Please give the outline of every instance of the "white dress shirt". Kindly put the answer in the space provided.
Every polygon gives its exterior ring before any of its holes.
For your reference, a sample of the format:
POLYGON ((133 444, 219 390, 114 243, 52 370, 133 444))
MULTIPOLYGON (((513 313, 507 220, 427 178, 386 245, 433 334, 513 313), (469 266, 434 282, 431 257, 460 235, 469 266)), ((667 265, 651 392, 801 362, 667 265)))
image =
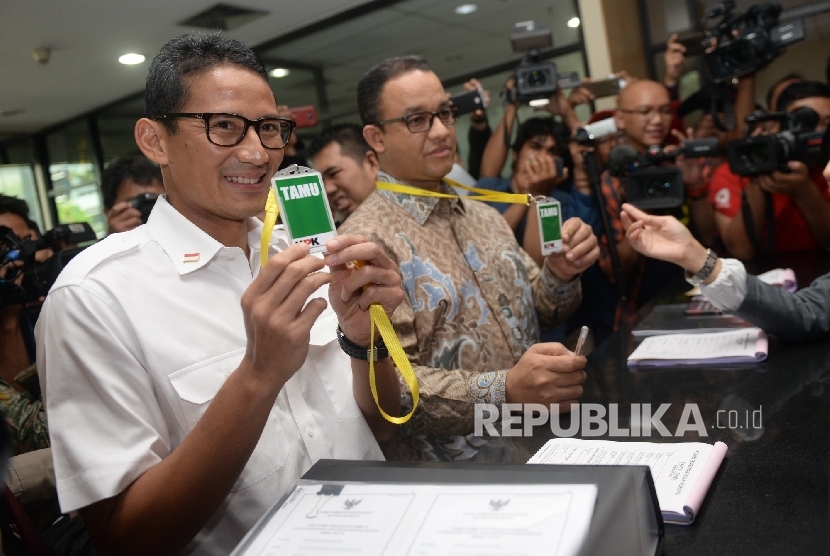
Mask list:
POLYGON ((714 305, 722 310, 731 312, 738 309, 747 295, 746 279, 747 275, 743 263, 735 259, 721 259, 722 264, 720 272, 713 282, 707 285, 701 284, 700 288, 703 295, 714 305))
MULTIPOLYGON (((228 376, 238 367, 247 345, 240 298, 259 270, 261 222, 252 218, 249 224, 250 261, 240 248, 223 246, 189 221, 160 196, 146 226, 109 237, 79 254, 63 271, 48 296, 37 326, 38 368, 49 420, 59 499, 64 513, 118 494, 148 469, 170 454, 190 432, 228 376)), ((329 307, 312 328, 309 353, 301 369, 286 383, 276 400, 258 444, 228 497, 186 550, 190 554, 228 554, 261 515, 318 459, 384 459, 380 450, 353 397, 350 359, 340 350, 335 333, 338 318, 329 307)), ((271 237, 271 253, 287 247, 287 237, 278 228, 271 237)), ((314 295, 328 297, 325 285, 314 295)))

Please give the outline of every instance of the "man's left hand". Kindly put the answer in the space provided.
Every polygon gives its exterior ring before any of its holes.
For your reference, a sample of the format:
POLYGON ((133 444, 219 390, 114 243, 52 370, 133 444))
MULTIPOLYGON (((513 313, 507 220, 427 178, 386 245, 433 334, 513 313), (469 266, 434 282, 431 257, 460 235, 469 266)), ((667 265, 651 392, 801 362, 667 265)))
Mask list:
POLYGON ((331 269, 332 279, 329 285, 329 300, 338 318, 342 331, 347 338, 359 345, 369 345, 371 321, 369 311, 370 304, 380 304, 389 317, 400 304, 404 296, 398 267, 378 245, 359 235, 342 235, 325 243, 329 253, 323 260, 331 269), (359 269, 349 265, 349 261, 361 261, 362 265, 359 269))
POLYGON ((785 173, 776 171, 769 175, 757 176, 757 182, 762 189, 770 193, 778 193, 787 195, 793 197, 797 197, 810 188, 813 187, 808 168, 803 162, 795 161, 789 161, 788 166, 791 172, 785 173))
POLYGON ((578 218, 574 217, 567 220, 562 227, 563 252, 549 255, 545 258, 545 263, 557 279, 561 282, 569 282, 596 262, 600 252, 598 241, 590 226, 578 218))

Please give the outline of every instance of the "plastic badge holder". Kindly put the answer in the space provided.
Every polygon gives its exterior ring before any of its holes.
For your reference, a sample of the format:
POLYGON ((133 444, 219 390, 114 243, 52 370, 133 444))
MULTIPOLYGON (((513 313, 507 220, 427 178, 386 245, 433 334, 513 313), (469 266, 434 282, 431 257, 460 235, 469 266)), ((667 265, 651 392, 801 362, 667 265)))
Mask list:
POLYGON ((563 243, 562 238, 562 223, 561 204, 555 200, 548 200, 536 203, 536 209, 538 214, 539 230, 541 242, 541 248, 543 256, 561 252, 563 243))
POLYGON ((295 165, 291 165, 277 173, 271 180, 279 206, 282 219, 292 244, 305 243, 310 245, 311 253, 326 252, 325 243, 337 235, 336 228, 327 199, 321 174, 311 169, 295 165))

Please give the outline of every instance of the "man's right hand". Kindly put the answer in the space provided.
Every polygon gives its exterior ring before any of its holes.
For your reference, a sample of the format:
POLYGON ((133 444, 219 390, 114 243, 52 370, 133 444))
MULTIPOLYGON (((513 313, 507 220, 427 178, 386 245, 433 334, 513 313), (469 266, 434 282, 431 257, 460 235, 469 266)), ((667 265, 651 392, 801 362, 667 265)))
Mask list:
POLYGON ((328 304, 324 298, 316 298, 306 302, 317 289, 330 281, 331 275, 326 272, 319 272, 324 266, 323 260, 309 254, 309 247, 304 244, 296 244, 271 258, 242 296, 242 308, 247 337, 247 349, 240 368, 248 371, 265 385, 281 388, 303 364, 308 353, 311 327, 324 310, 328 304))
POLYGON ((107 214, 107 219, 108 233, 116 233, 128 231, 136 228, 142 224, 141 217, 141 212, 137 209, 132 207, 129 201, 122 201, 114 205, 107 214))
POLYGON ((583 370, 586 364, 586 357, 573 355, 569 350, 559 343, 539 343, 533 345, 522 356, 516 365, 508 372, 506 380, 506 402, 511 403, 540 403, 546 405, 557 403, 567 409, 571 403, 576 403, 583 392, 582 385, 586 379, 586 374, 583 370))

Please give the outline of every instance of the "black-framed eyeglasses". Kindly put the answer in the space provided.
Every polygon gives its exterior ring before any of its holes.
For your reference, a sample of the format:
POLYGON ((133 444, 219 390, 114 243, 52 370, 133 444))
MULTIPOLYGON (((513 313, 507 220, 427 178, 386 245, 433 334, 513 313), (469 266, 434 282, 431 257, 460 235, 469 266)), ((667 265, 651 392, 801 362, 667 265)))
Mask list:
POLYGON ((447 126, 454 125, 459 118, 459 107, 456 105, 448 105, 435 112, 430 112, 426 111, 413 113, 405 116, 381 121, 374 124, 379 126, 390 123, 403 121, 409 131, 415 133, 426 132, 430 130, 436 116, 440 119, 443 125, 447 126))
POLYGON ((178 118, 193 118, 203 120, 207 137, 210 142, 219 146, 235 146, 243 140, 249 128, 253 126, 263 147, 270 149, 281 149, 286 145, 296 124, 293 120, 285 118, 261 118, 257 120, 250 120, 240 115, 227 113, 163 113, 152 118, 156 120, 166 120, 178 118))

